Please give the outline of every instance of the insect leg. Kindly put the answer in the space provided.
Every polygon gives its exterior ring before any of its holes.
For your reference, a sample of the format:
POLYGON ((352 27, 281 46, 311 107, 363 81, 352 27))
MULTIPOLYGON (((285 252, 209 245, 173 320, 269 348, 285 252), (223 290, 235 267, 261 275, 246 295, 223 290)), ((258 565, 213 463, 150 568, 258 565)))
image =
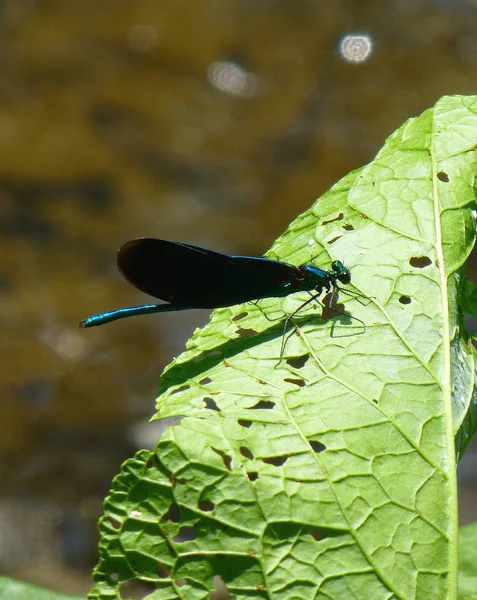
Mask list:
POLYGON ((288 325, 291 319, 303 308, 308 305, 319 297, 322 291, 321 287, 318 292, 311 296, 308 300, 301 304, 294 312, 287 316, 286 321, 285 319, 283 330, 281 347, 280 351, 279 360, 276 366, 279 366, 282 361, 284 351, 286 343, 286 332, 288 328, 288 325))

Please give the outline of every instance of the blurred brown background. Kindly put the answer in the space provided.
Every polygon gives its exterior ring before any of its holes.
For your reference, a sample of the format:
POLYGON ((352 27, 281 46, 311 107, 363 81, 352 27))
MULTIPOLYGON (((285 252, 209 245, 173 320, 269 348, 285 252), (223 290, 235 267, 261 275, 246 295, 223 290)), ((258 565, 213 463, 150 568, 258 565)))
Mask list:
MULTIPOLYGON (((153 414, 159 371, 181 349, 194 327, 207 321, 207 313, 197 311, 137 318, 90 330, 78 330, 77 321, 95 312, 150 301, 123 281, 115 269, 115 251, 124 241, 137 236, 165 237, 235 253, 262 254, 294 218, 343 175, 369 161, 396 127, 434 104, 442 94, 477 94, 477 2, 467 0, 176 0, 167 3, 154 0, 4 0, 0 5, 0 343, 2 368, 0 378, 0 572, 78 594, 87 591, 96 557, 96 521, 113 475, 137 448, 153 445, 158 433, 146 420, 153 414)), ((471 449, 462 468, 461 522, 473 520, 475 479, 471 449)))

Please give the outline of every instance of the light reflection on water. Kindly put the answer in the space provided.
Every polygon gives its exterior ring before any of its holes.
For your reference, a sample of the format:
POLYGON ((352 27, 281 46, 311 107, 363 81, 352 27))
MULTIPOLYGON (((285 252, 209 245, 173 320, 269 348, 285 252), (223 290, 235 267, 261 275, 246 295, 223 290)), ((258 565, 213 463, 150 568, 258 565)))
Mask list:
POLYGON ((256 76, 246 71, 239 65, 233 62, 214 62, 209 66, 208 75, 210 82, 219 90, 230 95, 248 98, 252 97, 257 92, 258 82, 256 76))

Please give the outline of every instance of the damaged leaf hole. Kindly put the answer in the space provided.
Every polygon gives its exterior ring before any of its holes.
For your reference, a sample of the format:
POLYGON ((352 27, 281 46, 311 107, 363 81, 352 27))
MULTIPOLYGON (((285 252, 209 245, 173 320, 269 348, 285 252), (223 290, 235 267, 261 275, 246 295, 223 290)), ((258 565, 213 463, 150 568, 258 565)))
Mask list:
POLYGON ((161 579, 165 579, 170 577, 170 573, 168 568, 167 567, 167 566, 160 562, 158 562, 157 567, 157 574, 161 579))
POLYGON ((240 426, 246 428, 250 428, 252 424, 252 421, 244 419, 240 419, 237 421, 240 426))
POLYGON ((126 598, 132 600, 140 600, 144 598, 157 591, 156 585, 150 582, 144 581, 127 581, 120 585, 119 592, 119 598, 126 598))
POLYGON ((177 484, 182 485, 186 485, 187 481, 187 479, 183 477, 178 478, 172 477, 171 479, 171 483, 173 487, 176 487, 177 484))
POLYGON ((211 512, 215 509, 215 504, 212 502, 208 500, 201 500, 198 505, 198 507, 201 511, 206 512, 211 512))
POLYGON ((293 368, 297 369, 301 369, 306 363, 309 360, 310 356, 309 354, 305 354, 298 357, 290 358, 286 359, 286 363, 293 368))
POLYGON ((311 440, 309 443, 314 452, 319 453, 325 450, 326 450, 326 446, 322 443, 318 441, 311 440))
POLYGON ((219 412, 220 412, 220 410, 216 403, 212 398, 208 397, 204 397, 203 400, 204 403, 207 409, 212 410, 219 412))
POLYGON ((449 177, 447 173, 443 171, 441 171, 437 173, 437 178, 442 182, 449 182, 449 177))
POLYGON ((273 409, 275 406, 275 402, 272 401, 260 400, 257 404, 249 408, 251 410, 267 409, 265 410, 273 409))
POLYGON ((322 541, 320 540, 326 539, 327 536, 325 535, 324 531, 316 527, 312 527, 311 532, 312 538, 316 541, 322 541))
POLYGON ((210 383, 213 381, 208 377, 206 377, 199 381, 200 386, 201 385, 205 385, 210 383))
POLYGON ((342 235, 338 235, 327 242, 329 246, 333 244, 342 237, 342 235))
POLYGON ((302 386, 303 388, 306 384, 306 382, 302 379, 288 378, 284 378, 284 381, 295 385, 301 388, 302 386))
POLYGON ((322 226, 331 223, 342 220, 343 218, 343 213, 339 213, 338 216, 335 217, 328 220, 322 221, 322 226))
POLYGON ((181 392, 190 389, 190 385, 186 384, 186 385, 181 386, 172 391, 170 395, 173 395, 181 392))
POLYGON ((257 480, 259 476, 258 472, 254 471, 250 472, 247 472, 247 476, 250 481, 255 481, 257 480))
POLYGON ((246 458, 250 460, 254 460, 254 456, 250 449, 245 446, 241 446, 239 449, 241 454, 246 458))
POLYGON ((247 312, 243 312, 239 314, 232 317, 232 321, 238 321, 248 316, 248 314, 247 312))
POLYGON ((351 224, 347 224, 342 226, 344 230, 350 231, 354 230, 354 228, 351 224))
POLYGON ((111 517, 108 518, 109 523, 113 529, 118 530, 121 528, 121 522, 111 517))
POLYGON ((410 297, 405 295, 402 295, 399 299, 400 304, 409 305, 411 302, 412 301, 410 297))
POLYGON ((167 511, 162 518, 161 521, 164 522, 170 521, 174 523, 179 523, 181 519, 180 511, 180 507, 179 506, 176 502, 172 502, 169 507, 167 511))
POLYGON ((328 530, 317 527, 312 527, 311 532, 312 538, 316 541, 321 541, 330 537, 336 537, 328 530))
POLYGON ((190 541, 194 541, 198 536, 198 532, 196 527, 190 526, 185 526, 180 529, 178 533, 172 540, 177 543, 182 543, 190 541))
POLYGON ((214 447, 211 448, 215 452, 222 458, 224 465, 228 471, 232 471, 231 465, 232 463, 232 457, 225 452, 221 450, 214 447))
POLYGON ((281 455, 279 456, 262 458, 262 461, 267 464, 270 464, 277 467, 281 466, 289 459, 289 455, 281 455))
POLYGON ((416 268, 424 268, 432 264, 432 263, 431 259, 427 256, 421 256, 417 257, 412 257, 409 261, 410 265, 416 268))

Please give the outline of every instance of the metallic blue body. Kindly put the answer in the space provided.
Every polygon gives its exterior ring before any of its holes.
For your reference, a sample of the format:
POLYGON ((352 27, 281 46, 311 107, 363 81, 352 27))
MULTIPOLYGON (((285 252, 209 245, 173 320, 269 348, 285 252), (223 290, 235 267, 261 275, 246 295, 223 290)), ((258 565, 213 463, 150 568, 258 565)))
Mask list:
POLYGON ((133 285, 142 291, 165 301, 165 304, 151 304, 112 310, 88 317, 80 323, 81 327, 97 326, 119 319, 137 315, 185 310, 195 308, 217 308, 270 297, 283 297, 299 291, 314 291, 313 298, 319 297, 323 290, 338 289, 337 282, 349 284, 352 279, 348 270, 340 261, 334 261, 330 270, 326 271, 309 264, 298 266, 262 257, 233 256, 178 242, 148 238, 142 238, 125 243, 118 252, 118 268, 125 278, 133 285))

